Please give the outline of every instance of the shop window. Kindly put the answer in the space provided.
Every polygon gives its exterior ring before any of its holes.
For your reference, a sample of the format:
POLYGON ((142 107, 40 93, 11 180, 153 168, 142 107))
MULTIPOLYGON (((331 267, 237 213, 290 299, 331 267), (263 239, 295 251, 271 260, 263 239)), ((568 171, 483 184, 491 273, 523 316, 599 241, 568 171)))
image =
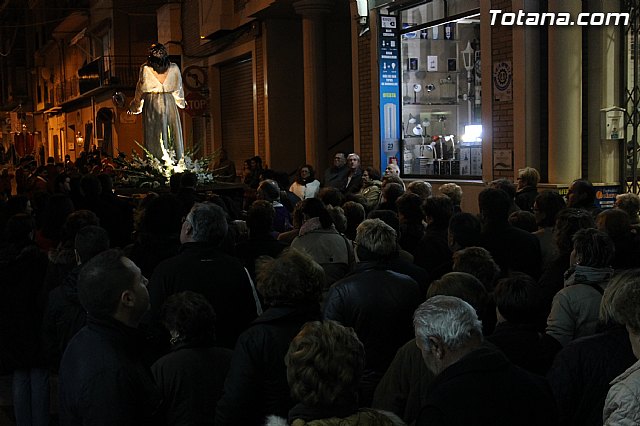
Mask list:
POLYGON ((464 8, 462 2, 433 1, 416 7, 400 11, 401 28, 400 32, 401 102, 401 145, 399 162, 404 176, 461 179, 482 179, 482 137, 481 106, 482 100, 480 62, 480 19, 477 9, 470 11, 464 8))

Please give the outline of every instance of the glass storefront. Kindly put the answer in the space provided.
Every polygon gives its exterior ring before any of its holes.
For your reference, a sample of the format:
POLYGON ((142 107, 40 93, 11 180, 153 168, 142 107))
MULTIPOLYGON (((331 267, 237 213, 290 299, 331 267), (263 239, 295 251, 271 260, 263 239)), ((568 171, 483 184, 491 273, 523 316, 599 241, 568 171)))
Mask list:
POLYGON ((400 160, 403 176, 460 179, 482 179, 482 137, 481 106, 482 100, 480 62, 480 18, 478 9, 455 11, 456 1, 448 2, 449 10, 445 10, 446 3, 440 0, 399 11, 400 29, 400 53, 401 133, 400 160))

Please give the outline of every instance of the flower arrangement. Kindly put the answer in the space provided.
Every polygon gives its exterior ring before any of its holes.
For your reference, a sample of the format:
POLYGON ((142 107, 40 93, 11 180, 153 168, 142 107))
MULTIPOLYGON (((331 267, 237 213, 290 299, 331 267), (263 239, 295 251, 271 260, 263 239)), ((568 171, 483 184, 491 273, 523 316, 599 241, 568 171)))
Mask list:
POLYGON ((167 185, 172 174, 190 172, 196 174, 200 184, 208 184, 216 182, 214 171, 210 167, 219 153, 215 152, 211 156, 193 159, 199 150, 199 146, 192 152, 187 150, 183 157, 177 160, 175 150, 162 148, 163 152, 162 160, 157 158, 136 140, 135 142, 143 151, 143 156, 139 155, 134 148, 130 160, 122 151, 113 161, 116 165, 115 171, 120 175, 119 183, 123 185, 132 185, 141 187, 148 186, 157 187, 167 185))

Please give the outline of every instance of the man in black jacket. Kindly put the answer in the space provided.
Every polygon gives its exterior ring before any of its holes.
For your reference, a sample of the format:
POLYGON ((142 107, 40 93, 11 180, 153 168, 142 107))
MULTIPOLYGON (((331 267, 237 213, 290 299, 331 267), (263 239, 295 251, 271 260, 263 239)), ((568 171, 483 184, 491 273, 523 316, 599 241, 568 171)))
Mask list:
POLYGON ((414 321, 416 340, 426 366, 436 376, 428 389, 426 403, 420 411, 416 425, 474 425, 478 426, 521 425, 557 425, 557 410, 549 388, 544 379, 512 365, 500 351, 483 345, 482 326, 473 307, 459 298, 451 296, 434 296, 421 305, 415 312, 414 321))
POLYGON ((182 244, 179 254, 160 263, 155 269, 150 281, 149 288, 151 300, 152 317, 159 321, 160 309, 168 297, 175 293, 189 290, 204 295, 208 302, 212 305, 217 316, 217 345, 233 349, 237 338, 262 311, 252 282, 247 271, 238 259, 226 254, 219 248, 228 231, 225 211, 220 207, 210 203, 196 203, 184 220, 181 231, 180 238, 182 244))
POLYGON ((158 424, 157 414, 162 400, 148 367, 143 362, 142 357, 145 341, 137 328, 142 317, 149 308, 149 297, 146 286, 147 282, 136 265, 117 250, 108 250, 94 257, 81 271, 78 281, 78 293, 80 301, 88 313, 87 324, 71 340, 63 356, 59 374, 60 425, 110 425, 133 426, 158 424))
POLYGON ((509 224, 508 220, 510 201, 509 196, 502 189, 488 188, 479 193, 478 201, 482 225, 482 229, 479 245, 489 251, 500 268, 504 277, 512 271, 516 271, 525 273, 536 279, 540 277, 541 259, 540 245, 536 236, 509 224))
POLYGON ((355 240, 357 257, 359 262, 353 272, 335 283, 329 290, 324 307, 324 318, 335 320, 346 326, 353 328, 364 346, 367 355, 364 375, 361 384, 360 405, 369 406, 378 382, 390 364, 397 350, 412 337, 411 317, 421 298, 418 284, 410 277, 390 270, 385 261, 396 256, 398 250, 395 230, 379 219, 367 219, 358 226, 355 240))

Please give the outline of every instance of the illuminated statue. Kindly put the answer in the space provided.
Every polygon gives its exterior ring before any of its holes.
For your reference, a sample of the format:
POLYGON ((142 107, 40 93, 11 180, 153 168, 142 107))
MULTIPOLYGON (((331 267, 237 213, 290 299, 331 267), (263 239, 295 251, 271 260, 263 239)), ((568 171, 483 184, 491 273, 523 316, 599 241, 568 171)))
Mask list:
POLYGON ((130 105, 128 114, 138 114, 142 113, 144 129, 144 145, 156 158, 161 159, 172 148, 175 152, 176 159, 183 158, 184 148, 181 124, 178 108, 185 108, 186 104, 184 94, 180 69, 176 64, 169 61, 167 50, 161 43, 151 45, 147 62, 141 66, 134 99, 130 105))

